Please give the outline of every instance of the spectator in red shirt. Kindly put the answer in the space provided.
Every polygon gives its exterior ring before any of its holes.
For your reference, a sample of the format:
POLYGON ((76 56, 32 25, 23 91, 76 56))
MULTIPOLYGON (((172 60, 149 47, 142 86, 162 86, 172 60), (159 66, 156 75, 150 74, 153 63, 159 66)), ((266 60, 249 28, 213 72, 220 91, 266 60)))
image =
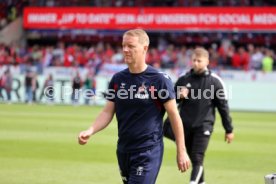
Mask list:
POLYGON ((234 52, 232 58, 232 65, 233 69, 240 69, 241 67, 241 58, 240 54, 236 51, 234 49, 234 52))
POLYGON ((243 47, 241 47, 239 48, 240 60, 242 69, 246 71, 249 70, 249 55, 243 47))

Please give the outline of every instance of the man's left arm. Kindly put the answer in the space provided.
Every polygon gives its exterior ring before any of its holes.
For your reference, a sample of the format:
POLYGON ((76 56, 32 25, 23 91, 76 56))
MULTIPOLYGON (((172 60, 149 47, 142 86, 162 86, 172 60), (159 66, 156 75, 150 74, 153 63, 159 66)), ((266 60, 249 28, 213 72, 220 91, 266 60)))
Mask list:
POLYGON ((225 86, 222 80, 220 78, 216 80, 214 84, 215 84, 215 100, 214 98, 215 105, 217 108, 221 117, 223 126, 225 130, 225 140, 227 143, 231 143, 234 138, 233 127, 232 122, 232 118, 230 117, 229 108, 226 91, 225 86))
POLYGON ((175 140, 177 148, 177 159, 178 167, 181 172, 184 172, 189 169, 190 165, 190 160, 188 155, 186 151, 184 134, 184 130, 183 126, 182 121, 178 112, 176 103, 175 99, 171 99, 164 103, 164 106, 167 112, 169 119, 171 123, 172 129, 175 136, 175 140))

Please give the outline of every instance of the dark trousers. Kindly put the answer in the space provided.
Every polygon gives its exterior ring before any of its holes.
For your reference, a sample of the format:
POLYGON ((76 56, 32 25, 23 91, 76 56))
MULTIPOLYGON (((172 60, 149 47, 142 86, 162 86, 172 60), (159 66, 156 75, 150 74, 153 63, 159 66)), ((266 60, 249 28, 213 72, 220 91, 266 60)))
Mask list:
POLYGON ((7 99, 7 101, 10 101, 11 99, 11 90, 10 89, 6 89, 7 99))
POLYGON ((128 153, 117 151, 117 157, 120 170, 121 177, 124 184, 155 184, 158 173, 159 172, 162 161, 163 155, 163 143, 160 143, 151 148, 140 151, 128 153))
POLYGON ((199 183, 204 182, 204 178, 203 163, 205 154, 210 138, 211 132, 202 128, 198 128, 186 129, 185 127, 185 141, 187 152, 191 160, 192 164, 192 171, 190 180, 192 181, 196 181, 199 183))

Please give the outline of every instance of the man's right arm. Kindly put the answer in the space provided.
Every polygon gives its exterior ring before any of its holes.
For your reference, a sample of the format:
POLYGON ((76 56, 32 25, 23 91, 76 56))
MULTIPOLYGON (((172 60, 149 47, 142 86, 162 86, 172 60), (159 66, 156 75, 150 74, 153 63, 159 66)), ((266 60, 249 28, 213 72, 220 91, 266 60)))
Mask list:
POLYGON ((80 132, 79 137, 78 135, 79 144, 83 145, 87 143, 90 136, 100 131, 109 125, 109 124, 112 120, 115 112, 115 106, 114 102, 110 101, 107 101, 107 103, 104 108, 101 112, 97 117, 93 124, 92 124, 90 128, 84 131, 80 132))

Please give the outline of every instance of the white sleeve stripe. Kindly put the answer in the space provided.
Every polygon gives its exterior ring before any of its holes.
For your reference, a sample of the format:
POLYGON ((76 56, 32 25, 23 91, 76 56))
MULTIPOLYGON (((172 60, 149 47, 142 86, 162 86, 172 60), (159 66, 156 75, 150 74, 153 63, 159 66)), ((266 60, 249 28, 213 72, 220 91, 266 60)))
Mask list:
POLYGON ((228 100, 228 96, 225 83, 223 81, 217 74, 213 73, 211 73, 211 77, 212 76, 217 79, 218 79, 221 84, 223 88, 223 92, 224 90, 226 100, 228 100))

